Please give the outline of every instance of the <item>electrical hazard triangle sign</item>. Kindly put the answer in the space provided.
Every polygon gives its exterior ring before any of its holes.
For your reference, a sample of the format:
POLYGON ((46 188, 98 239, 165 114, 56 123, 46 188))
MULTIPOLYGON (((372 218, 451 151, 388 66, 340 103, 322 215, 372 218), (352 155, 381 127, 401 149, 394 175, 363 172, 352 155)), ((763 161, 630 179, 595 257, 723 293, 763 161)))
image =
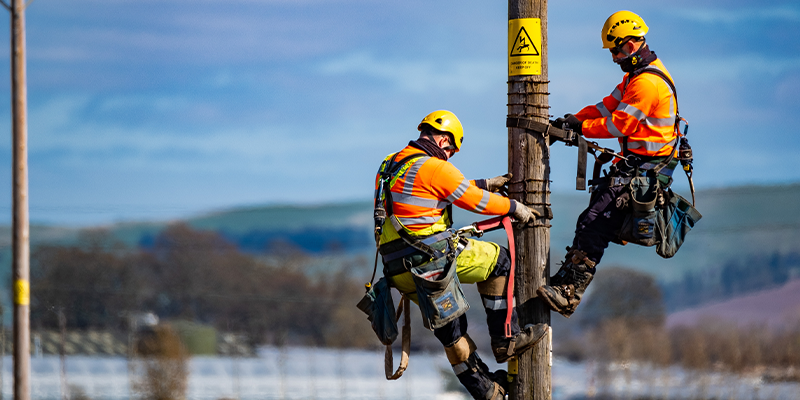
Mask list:
POLYGON ((524 26, 520 28, 520 29, 513 44, 511 49, 510 56, 539 56, 540 54, 538 48, 536 47, 536 43, 533 42, 527 32, 524 26))
POLYGON ((542 71, 542 43, 541 20, 538 18, 525 18, 509 20, 508 39, 508 60, 509 76, 526 75, 541 75, 542 71))

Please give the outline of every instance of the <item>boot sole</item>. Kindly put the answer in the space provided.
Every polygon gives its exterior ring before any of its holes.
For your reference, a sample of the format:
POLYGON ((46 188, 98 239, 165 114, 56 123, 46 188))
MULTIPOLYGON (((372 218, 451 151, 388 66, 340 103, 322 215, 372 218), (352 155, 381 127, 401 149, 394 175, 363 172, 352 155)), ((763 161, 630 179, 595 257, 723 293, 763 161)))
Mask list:
POLYGON ((509 359, 514 358, 525 352, 532 347, 539 343, 547 334, 551 328, 549 325, 541 336, 532 342, 525 346, 520 348, 516 349, 512 356, 506 356, 498 358, 496 355, 495 359, 498 364, 507 362, 509 359))
POLYGON ((574 311, 566 310, 560 308, 551 300, 546 291, 544 291, 541 287, 536 289, 536 292, 539 298, 546 303, 551 310, 557 312, 562 315, 566 318, 570 318, 570 317, 574 311))

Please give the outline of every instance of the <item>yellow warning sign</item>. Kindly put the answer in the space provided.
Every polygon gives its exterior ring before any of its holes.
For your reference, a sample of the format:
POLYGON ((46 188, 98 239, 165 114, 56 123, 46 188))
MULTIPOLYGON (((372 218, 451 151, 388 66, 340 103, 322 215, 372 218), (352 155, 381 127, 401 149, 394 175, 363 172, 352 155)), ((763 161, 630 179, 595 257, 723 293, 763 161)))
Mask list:
POLYGON ((538 18, 524 18, 509 20, 508 41, 508 58, 509 76, 526 75, 541 75, 541 20, 538 18))

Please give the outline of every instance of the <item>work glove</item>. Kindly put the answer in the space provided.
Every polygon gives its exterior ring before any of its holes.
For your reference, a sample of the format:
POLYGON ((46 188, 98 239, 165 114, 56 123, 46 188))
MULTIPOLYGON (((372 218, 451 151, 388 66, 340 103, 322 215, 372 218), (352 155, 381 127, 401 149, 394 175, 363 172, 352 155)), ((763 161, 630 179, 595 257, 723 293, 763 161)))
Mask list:
POLYGON ((532 224, 537 216, 540 216, 540 213, 533 209, 517 201, 512 199, 512 202, 516 203, 516 207, 512 215, 518 224, 525 225, 532 224))
POLYGON ((510 180, 513 174, 509 173, 507 174, 491 178, 485 180, 488 191, 502 194, 504 196, 508 197, 508 189, 507 184, 510 180))
POLYGON ((579 134, 581 134, 582 122, 576 117, 572 114, 565 114, 563 118, 558 118, 550 124, 553 126, 562 129, 570 129, 579 134))
POLYGON ((578 135, 581 135, 581 129, 582 125, 581 121, 577 119, 578 118, 571 114, 565 114, 564 118, 558 118, 554 121, 551 122, 551 125, 558 128, 566 130, 568 129, 572 130, 576 134, 569 140, 563 140, 568 144, 576 146, 578 145, 578 135))

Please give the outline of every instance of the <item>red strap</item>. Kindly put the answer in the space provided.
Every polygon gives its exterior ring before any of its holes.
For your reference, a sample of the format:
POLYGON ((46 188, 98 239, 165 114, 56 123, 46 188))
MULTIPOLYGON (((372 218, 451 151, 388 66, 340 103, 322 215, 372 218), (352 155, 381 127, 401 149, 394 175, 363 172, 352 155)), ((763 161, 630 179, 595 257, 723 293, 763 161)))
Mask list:
POLYGON ((477 229, 484 232, 492 230, 498 228, 501 224, 505 218, 509 218, 506 216, 499 216, 489 219, 473 223, 473 225, 477 229))
MULTIPOLYGON (((507 292, 506 296, 507 300, 507 315, 505 323, 505 334, 506 338, 512 338, 511 328, 511 324, 513 308, 515 273, 515 249, 512 225, 510 216, 505 216, 500 219, 507 234, 511 265, 508 279, 507 292)), ((488 222, 488 220, 483 222, 488 222)))
POLYGON ((513 307, 515 272, 515 249, 511 216, 500 216, 489 219, 473 223, 474 227, 479 230, 485 232, 496 229, 502 225, 507 234, 511 265, 508 280, 506 297, 507 303, 507 315, 505 323, 505 338, 512 338, 511 327, 511 323, 513 307))

